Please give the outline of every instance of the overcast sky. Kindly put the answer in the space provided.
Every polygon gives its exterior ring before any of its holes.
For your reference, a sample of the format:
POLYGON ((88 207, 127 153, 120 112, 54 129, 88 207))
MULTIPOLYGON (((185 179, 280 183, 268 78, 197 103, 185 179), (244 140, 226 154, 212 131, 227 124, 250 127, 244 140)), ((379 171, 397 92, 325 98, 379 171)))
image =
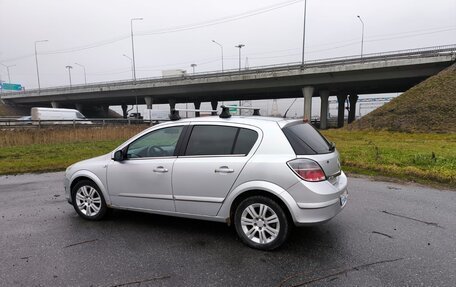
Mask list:
MULTIPOLYGON (((196 0, 192 1, 176 0, 159 1, 133 0, 0 0, 0 64, 16 66, 10 67, 11 80, 28 88, 37 88, 37 82, 34 52, 34 42, 38 40, 50 40, 37 45, 41 87, 69 85, 68 72, 65 66, 70 65, 74 67, 71 72, 73 84, 84 84, 83 69, 75 63, 86 66, 88 82, 112 81, 131 78, 131 61, 122 54, 131 57, 130 18, 143 17, 142 21, 134 21, 136 67, 138 78, 161 76, 161 70, 172 69, 184 69, 191 73, 190 63, 196 64, 196 72, 221 70, 221 55, 219 46, 210 41, 215 40, 224 46, 224 69, 234 69, 238 67, 238 50, 235 45, 242 43, 242 67, 301 61, 304 1, 276 0, 196 0)), ((307 0, 306 38, 306 60, 356 55, 360 54, 362 25, 356 15, 360 15, 365 25, 364 54, 441 45, 456 44, 456 0, 344 0, 307 0)), ((0 65, 1 80, 7 81, 7 69, 0 65)))

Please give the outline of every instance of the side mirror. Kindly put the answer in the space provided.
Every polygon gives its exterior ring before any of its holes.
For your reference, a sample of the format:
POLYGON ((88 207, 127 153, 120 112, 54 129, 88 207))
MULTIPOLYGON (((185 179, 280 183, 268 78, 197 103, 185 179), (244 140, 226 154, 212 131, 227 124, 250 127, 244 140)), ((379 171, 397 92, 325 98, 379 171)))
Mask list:
POLYGON ((114 161, 118 161, 119 162, 124 160, 125 159, 124 154, 122 150, 118 150, 114 153, 114 157, 112 158, 114 161))

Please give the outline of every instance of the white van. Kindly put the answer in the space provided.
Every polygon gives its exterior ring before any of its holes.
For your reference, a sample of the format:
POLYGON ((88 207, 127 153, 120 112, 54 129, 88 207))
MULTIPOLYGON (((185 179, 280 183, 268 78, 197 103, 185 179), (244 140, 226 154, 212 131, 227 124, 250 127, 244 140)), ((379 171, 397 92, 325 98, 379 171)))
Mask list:
POLYGON ((82 124, 92 124, 92 122, 87 120, 85 116, 81 114, 78 110, 74 109, 54 108, 33 107, 31 110, 31 117, 35 124, 39 123, 34 121, 46 121, 42 123, 59 124, 71 124, 75 123, 82 124))

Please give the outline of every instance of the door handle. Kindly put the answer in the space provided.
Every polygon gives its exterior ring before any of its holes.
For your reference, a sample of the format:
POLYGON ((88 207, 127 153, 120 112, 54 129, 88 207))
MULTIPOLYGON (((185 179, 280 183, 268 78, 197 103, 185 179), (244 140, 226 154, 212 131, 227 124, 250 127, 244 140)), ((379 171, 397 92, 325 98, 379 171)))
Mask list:
POLYGON ((167 169, 162 166, 159 166, 155 168, 154 167, 153 171, 159 173, 164 173, 168 172, 168 169, 167 169))
POLYGON ((216 169, 215 168, 215 173, 233 173, 234 171, 234 169, 232 169, 226 166, 222 166, 220 167, 216 169))

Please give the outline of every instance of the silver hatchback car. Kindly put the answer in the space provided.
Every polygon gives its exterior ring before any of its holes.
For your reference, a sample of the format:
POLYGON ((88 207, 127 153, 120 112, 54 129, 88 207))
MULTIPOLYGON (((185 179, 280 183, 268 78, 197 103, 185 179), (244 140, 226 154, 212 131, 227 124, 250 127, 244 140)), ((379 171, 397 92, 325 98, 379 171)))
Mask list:
POLYGON ((309 124, 299 120, 255 116, 222 118, 213 116, 180 120, 156 125, 136 135, 108 154, 76 163, 67 168, 64 182, 66 197, 81 217, 90 220, 98 220, 104 217, 109 209, 121 209, 223 222, 233 224, 241 241, 251 247, 264 250, 272 250, 283 244, 289 235, 292 226, 311 225, 328 221, 343 209, 347 201, 347 178, 340 168, 339 155, 334 146, 309 124))

